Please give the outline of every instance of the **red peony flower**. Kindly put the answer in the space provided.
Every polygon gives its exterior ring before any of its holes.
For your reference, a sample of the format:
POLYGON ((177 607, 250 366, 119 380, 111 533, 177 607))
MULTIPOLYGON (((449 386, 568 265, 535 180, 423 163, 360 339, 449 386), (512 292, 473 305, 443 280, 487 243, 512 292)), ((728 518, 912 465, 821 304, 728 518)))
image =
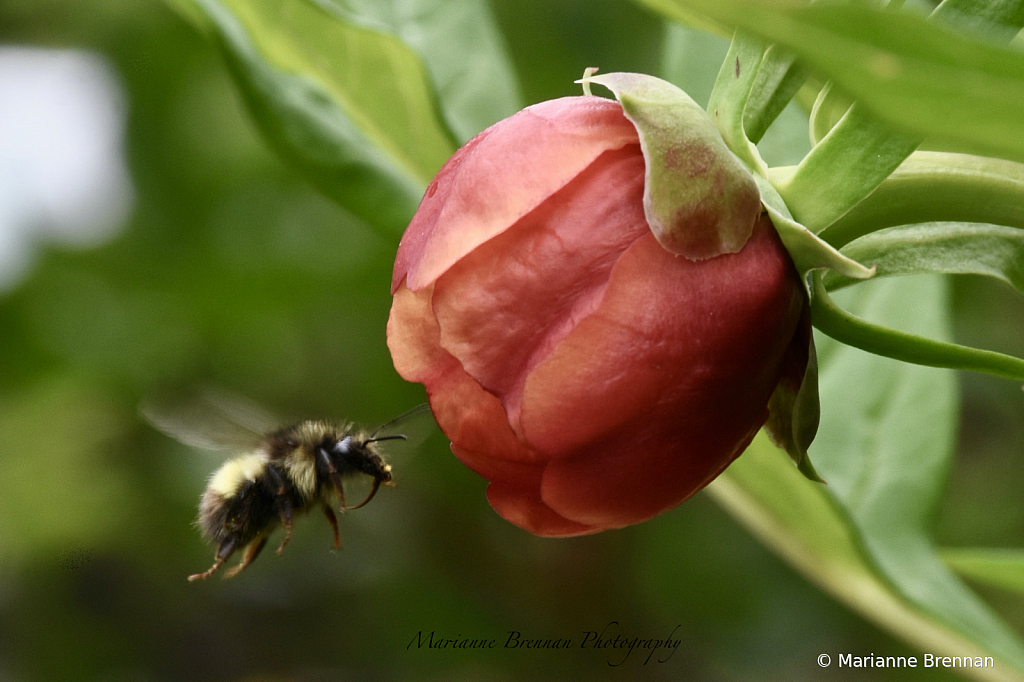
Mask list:
MULTIPOLYGON (((677 505, 714 479, 744 450, 768 416, 767 406, 789 352, 806 355, 807 336, 796 332, 805 303, 799 278, 769 219, 755 209, 753 234, 741 250, 697 261, 672 254, 655 240, 644 213, 645 162, 637 133, 617 102, 590 96, 565 98, 532 106, 482 132, 457 152, 435 177, 402 240, 395 264, 388 342, 397 369, 404 378, 425 384, 434 415, 459 459, 490 482, 487 499, 501 516, 535 534, 553 536, 579 535, 641 522, 677 505)), ((706 153, 675 160, 703 174, 712 165, 706 153)))

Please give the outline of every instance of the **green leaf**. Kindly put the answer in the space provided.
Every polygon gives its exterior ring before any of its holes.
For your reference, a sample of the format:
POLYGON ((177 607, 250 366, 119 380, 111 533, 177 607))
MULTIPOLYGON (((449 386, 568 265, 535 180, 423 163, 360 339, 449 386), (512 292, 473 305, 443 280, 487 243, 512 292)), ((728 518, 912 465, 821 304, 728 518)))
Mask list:
MULTIPOLYGON (((705 33, 714 34, 727 39, 731 38, 734 32, 733 28, 715 20, 705 13, 700 11, 693 11, 681 6, 672 7, 671 17, 676 21, 686 26, 691 27, 705 33)), ((653 9, 659 10, 658 5, 662 0, 637 0, 638 4, 646 5, 653 9)))
POLYGON ((866 321, 841 308, 833 302, 826 291, 818 273, 813 273, 811 305, 814 326, 828 336, 847 345, 881 356, 924 366, 978 371, 1006 378, 1024 381, 1024 360, 992 351, 981 350, 902 331, 866 321))
POLYGON ((867 4, 819 4, 796 6, 753 0, 641 0, 645 5, 681 22, 694 12, 788 48, 813 69, 826 75, 872 114, 904 130, 910 138, 924 137, 975 147, 979 152, 1024 161, 1024 69, 1024 53, 982 39, 979 34, 958 32, 941 23, 913 14, 883 9, 867 4))
POLYGON ((942 550, 942 558, 954 571, 967 578, 983 583, 1024 594, 1024 549, 960 548, 942 550))
MULTIPOLYGON (((821 338, 819 342, 821 421, 811 455, 827 486, 812 483, 801 476, 784 453, 760 438, 707 490, 753 532, 811 580, 872 620, 926 651, 947 656, 995 656, 995 669, 961 671, 985 679, 1024 680, 1024 647, 1018 637, 941 562, 930 536, 930 526, 948 469, 955 437, 956 393, 951 372, 897 363, 821 338)), ((911 278, 896 287, 894 279, 864 284, 846 292, 845 306, 882 322, 901 322, 913 331, 941 338, 949 334, 942 281, 932 278, 911 278)))
MULTIPOLYGON (((1001 652, 1018 668, 1024 671, 1024 646, 940 563, 930 537, 930 525, 947 476, 955 442, 958 405, 954 377, 950 372, 906 365, 869 355, 823 338, 819 345, 822 403, 826 408, 812 454, 829 481, 829 489, 843 504, 864 534, 865 546, 897 588, 909 598, 965 634, 1001 652)), ((889 279, 848 291, 843 304, 868 319, 899 324, 917 334, 942 339, 952 335, 946 313, 944 281, 933 278, 915 278, 897 282, 889 279)))
POLYGON ((991 31, 994 28, 1010 29, 1005 32, 1007 43, 1024 24, 1024 2, 1020 0, 943 0, 932 13, 931 17, 948 21, 953 24, 991 31))
POLYGON ((202 12, 261 131, 282 155, 294 163, 320 190, 375 227, 395 232, 403 228, 414 211, 428 181, 454 150, 454 143, 437 113, 436 101, 425 68, 417 55, 394 35, 358 24, 331 4, 307 0, 189 0, 194 10, 202 12))
POLYGON ((461 143, 497 121, 510 116, 522 107, 517 80, 488 4, 481 0, 318 0, 323 4, 334 4, 353 23, 396 35, 421 57, 438 95, 441 112, 455 138, 461 143))
MULTIPOLYGON (((987 224, 948 222, 938 222, 903 226, 881 230, 855 240, 841 250, 843 254, 859 262, 873 264, 876 268, 876 276, 894 276, 923 273, 976 274, 998 278, 1013 286, 1019 293, 1024 294, 1024 229, 987 224)), ((822 279, 827 290, 831 291, 853 284, 854 280, 832 272, 825 272, 822 279)))

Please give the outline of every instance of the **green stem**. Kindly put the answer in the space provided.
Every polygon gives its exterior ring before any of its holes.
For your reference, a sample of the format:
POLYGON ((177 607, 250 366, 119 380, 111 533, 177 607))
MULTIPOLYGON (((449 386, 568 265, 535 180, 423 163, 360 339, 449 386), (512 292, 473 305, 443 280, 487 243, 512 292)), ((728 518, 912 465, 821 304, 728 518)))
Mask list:
POLYGON ((820 273, 812 273, 812 299, 811 303, 812 319, 814 326, 827 335, 845 344, 882 356, 910 363, 928 366, 979 371, 1006 378, 1024 381, 1024 360, 996 352, 981 350, 934 340, 867 322, 843 310, 830 299, 822 282, 820 273))
POLYGON ((823 239, 837 248, 873 231, 899 225, 941 221, 983 223, 1024 228, 1024 164, 993 158, 948 152, 915 152, 870 195, 820 234, 823 239))

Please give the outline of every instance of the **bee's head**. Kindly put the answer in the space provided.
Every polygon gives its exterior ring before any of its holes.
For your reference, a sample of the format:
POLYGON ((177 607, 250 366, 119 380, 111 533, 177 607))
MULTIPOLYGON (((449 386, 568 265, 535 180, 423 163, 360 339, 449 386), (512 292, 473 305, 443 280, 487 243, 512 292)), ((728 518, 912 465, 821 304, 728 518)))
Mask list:
POLYGON ((379 454, 373 444, 383 440, 404 439, 404 436, 391 436, 358 440, 349 434, 331 444, 330 451, 347 463, 352 470, 367 474, 373 477, 380 483, 387 483, 392 480, 391 466, 385 463, 379 454))

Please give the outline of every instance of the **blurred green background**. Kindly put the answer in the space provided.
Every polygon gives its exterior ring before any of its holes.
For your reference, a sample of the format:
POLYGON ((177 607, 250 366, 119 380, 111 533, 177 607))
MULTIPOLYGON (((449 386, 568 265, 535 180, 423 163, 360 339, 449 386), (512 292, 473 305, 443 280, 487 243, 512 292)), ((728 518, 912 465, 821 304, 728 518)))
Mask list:
MULTIPOLYGON (((282 558, 268 552, 236 580, 188 584, 184 576, 208 567, 213 555, 190 526, 205 479, 221 460, 170 441, 136 417, 139 401, 166 391, 210 383, 250 397, 283 414, 340 416, 377 424, 424 400, 422 390, 395 375, 384 340, 394 242, 374 232, 315 192, 268 150, 250 122, 219 55, 165 4, 135 0, 5 0, 0 6, 0 44, 89 50, 107 59, 126 95, 125 154, 136 199, 129 220, 108 243, 85 250, 40 243, 27 275, 0 295, 0 645, 0 680, 486 680, 644 677, 657 680, 818 680, 955 679, 944 671, 820 669, 818 653, 918 655, 820 592, 750 537, 703 494, 651 523, 582 539, 538 539, 501 520, 485 503, 484 482, 459 464, 437 434, 370 506, 342 517, 343 551, 330 552, 330 530, 319 517, 302 521, 282 558), (533 638, 579 638, 614 621, 625 636, 679 638, 680 647, 665 664, 637 650, 621 667, 608 652, 589 650, 448 651, 407 648, 418 633, 504 640, 511 629, 533 638)), ((630 3, 606 1, 493 0, 492 6, 513 57, 527 103, 574 93, 584 67, 659 73, 665 26, 630 3)), ((986 377, 963 376, 963 417, 958 456, 936 531, 941 545, 1019 546, 1024 535, 1024 402, 1018 385, 986 377)), ((1024 306, 1008 287, 963 277, 953 285, 958 341, 1024 356, 1024 306)), ((691 47, 692 72, 677 77, 704 103, 725 44, 710 38, 691 47)), ((763 144, 770 163, 793 163, 808 142, 784 130, 763 144)), ((1024 630, 1024 597, 981 591, 1018 631, 1024 630)))

